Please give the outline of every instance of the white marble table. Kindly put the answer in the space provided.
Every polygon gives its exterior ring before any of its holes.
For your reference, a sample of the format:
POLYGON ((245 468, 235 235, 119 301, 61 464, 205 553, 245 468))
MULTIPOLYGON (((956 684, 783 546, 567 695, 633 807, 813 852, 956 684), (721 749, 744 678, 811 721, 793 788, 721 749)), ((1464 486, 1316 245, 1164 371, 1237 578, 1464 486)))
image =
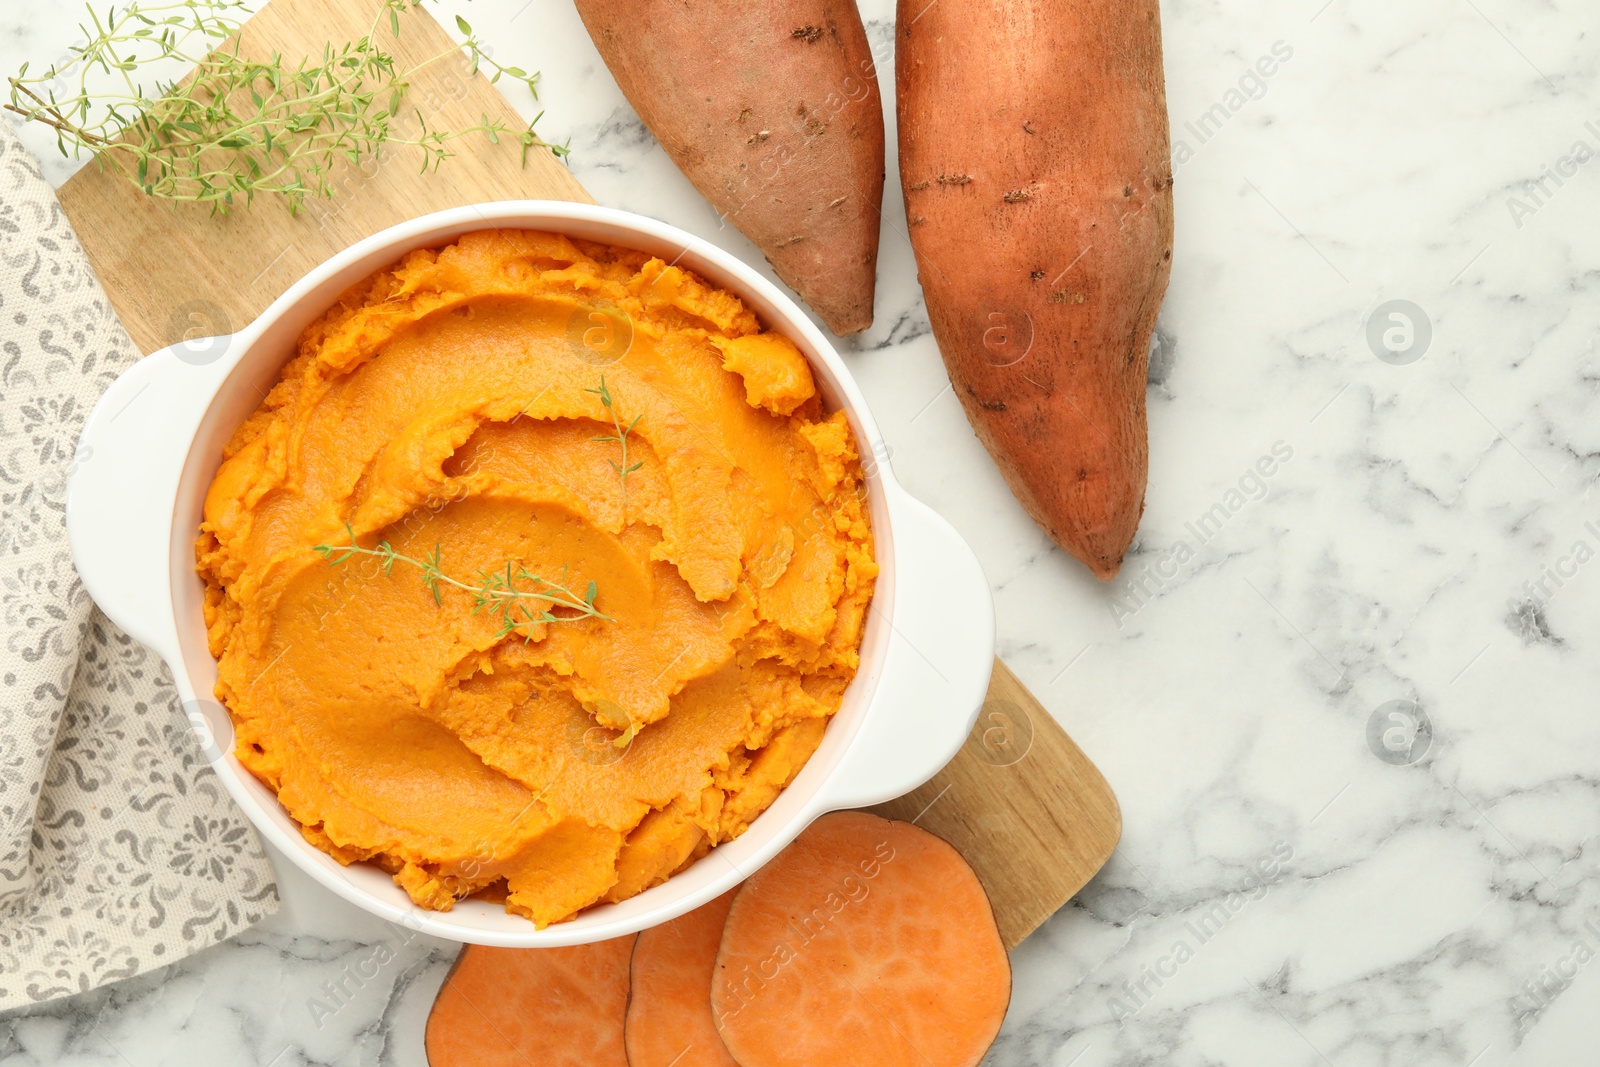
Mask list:
MULTIPOLYGON (((1164 9, 1169 95, 1178 160, 1176 260, 1150 386, 1152 457, 1148 510, 1122 580, 1106 588, 1048 543, 1012 501, 949 391, 921 304, 891 161, 875 328, 844 347, 910 489, 954 521, 984 560, 997 600, 1002 654, 1104 770, 1122 799, 1126 837, 1105 873, 1018 951, 1012 1012, 990 1062, 997 1065, 1569 1065, 1600 1063, 1600 898, 1594 851, 1600 821, 1600 495, 1600 207, 1600 76, 1592 2, 1169 0, 1164 9), (1366 338, 1371 320, 1391 300, 1410 301, 1427 315, 1403 359, 1379 360, 1366 338), (1432 726, 1407 758, 1392 711, 1416 705, 1432 726), (1266 55, 1271 78, 1245 76, 1266 55)), ((279 862, 284 910, 256 931, 142 979, 0 1019, 0 1064, 422 1064, 421 1026, 454 946, 415 939, 340 902, 279 862)), ((601 202, 664 218, 762 261, 688 186, 625 104, 569 5, 559 0, 451 0, 504 55, 544 72, 543 134, 572 140, 571 168, 601 202)), ((0 6, 0 72, 58 56, 76 36, 76 0, 36 0, 0 6)), ((867 0, 872 38, 888 49, 893 4, 867 0)), ((72 172, 37 132, 29 140, 57 182, 72 172)))

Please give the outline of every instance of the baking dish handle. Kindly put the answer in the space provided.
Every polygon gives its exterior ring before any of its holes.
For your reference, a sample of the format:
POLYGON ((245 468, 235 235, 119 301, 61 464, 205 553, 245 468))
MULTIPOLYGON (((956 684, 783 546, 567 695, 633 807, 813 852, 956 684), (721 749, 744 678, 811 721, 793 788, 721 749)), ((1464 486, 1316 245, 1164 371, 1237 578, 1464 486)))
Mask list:
POLYGON ((895 566, 893 612, 881 620, 891 626, 887 654, 871 710, 842 762, 819 793, 817 812, 870 805, 896 798, 923 784, 954 758, 972 729, 986 693, 994 661, 995 631, 993 603, 987 580, 973 551, 945 518, 900 490, 892 516, 895 566))
POLYGON ((170 663, 177 662, 178 645, 171 599, 172 532, 179 479, 205 406, 199 399, 213 394, 215 381, 230 361, 210 357, 228 350, 230 337, 183 342, 142 358, 113 382, 86 419, 69 476, 65 511, 68 539, 79 576, 92 599, 119 627, 170 663))

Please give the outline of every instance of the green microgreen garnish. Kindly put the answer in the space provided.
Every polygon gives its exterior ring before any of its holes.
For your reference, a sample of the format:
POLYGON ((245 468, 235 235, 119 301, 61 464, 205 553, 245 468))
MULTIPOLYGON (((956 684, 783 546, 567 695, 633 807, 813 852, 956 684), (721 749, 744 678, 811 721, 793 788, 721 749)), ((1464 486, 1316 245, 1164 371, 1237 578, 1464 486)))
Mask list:
MULTIPOLYGON (((359 546, 352 526, 345 524, 349 543, 341 545, 320 544, 313 547, 331 566, 340 564, 355 556, 378 557, 386 577, 398 561, 421 569, 423 581, 438 606, 442 606, 442 588, 447 585, 464 590, 473 595, 473 614, 487 610, 500 616, 501 623, 496 639, 512 633, 525 624, 574 622, 584 618, 615 621, 593 605, 599 589, 592 579, 581 597, 566 586, 567 574, 565 568, 560 582, 548 580, 511 561, 501 571, 479 571, 477 585, 447 575, 441 566, 442 547, 436 544, 432 553, 420 560, 400 553, 385 539, 372 549, 359 546), (569 609, 577 614, 554 614, 553 608, 569 609)), ((532 641, 531 633, 524 631, 525 640, 532 641)))

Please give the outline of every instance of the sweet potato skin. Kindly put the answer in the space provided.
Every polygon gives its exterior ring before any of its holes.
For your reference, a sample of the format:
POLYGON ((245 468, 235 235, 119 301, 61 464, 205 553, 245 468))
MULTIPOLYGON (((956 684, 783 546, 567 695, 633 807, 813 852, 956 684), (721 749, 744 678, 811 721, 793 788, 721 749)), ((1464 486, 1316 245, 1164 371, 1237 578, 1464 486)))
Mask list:
POLYGON ((935 337, 967 416, 1023 507, 1055 541, 1107 581, 1116 574, 1142 513, 1148 462, 1145 398, 1149 343, 1170 273, 1173 229, 1172 171, 1157 0, 899 0, 896 63, 900 167, 910 233, 935 337))
POLYGON ((884 173, 884 124, 874 62, 854 0, 759 0, 753 3, 704 5, 682 0, 576 0, 578 10, 600 54, 637 113, 680 169, 717 211, 761 248, 779 277, 796 290, 836 335, 858 332, 871 324, 884 173))

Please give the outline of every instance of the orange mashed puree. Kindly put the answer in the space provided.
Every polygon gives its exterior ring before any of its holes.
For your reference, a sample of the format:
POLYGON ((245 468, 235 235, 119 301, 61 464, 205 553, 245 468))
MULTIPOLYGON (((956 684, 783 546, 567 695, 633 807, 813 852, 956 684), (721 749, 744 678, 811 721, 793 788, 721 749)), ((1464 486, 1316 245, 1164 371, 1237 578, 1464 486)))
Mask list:
POLYGON ((206 500, 197 551, 219 696, 233 715, 237 758, 274 791, 310 841, 343 863, 376 862, 421 906, 442 910, 475 893, 541 925, 642 892, 744 830, 812 755, 853 674, 876 573, 856 446, 842 414, 823 411, 805 358, 730 294, 648 255, 532 231, 483 231, 438 250, 418 250, 352 288, 303 334, 278 383, 231 440, 206 500), (508 633, 495 601, 474 610, 477 586, 510 566, 514 589, 567 589, 578 607, 517 599, 534 612, 508 633), (437 552, 437 572, 472 588, 440 583, 436 601, 423 567, 437 552), (353 533, 357 547, 406 557, 338 553, 353 533))

